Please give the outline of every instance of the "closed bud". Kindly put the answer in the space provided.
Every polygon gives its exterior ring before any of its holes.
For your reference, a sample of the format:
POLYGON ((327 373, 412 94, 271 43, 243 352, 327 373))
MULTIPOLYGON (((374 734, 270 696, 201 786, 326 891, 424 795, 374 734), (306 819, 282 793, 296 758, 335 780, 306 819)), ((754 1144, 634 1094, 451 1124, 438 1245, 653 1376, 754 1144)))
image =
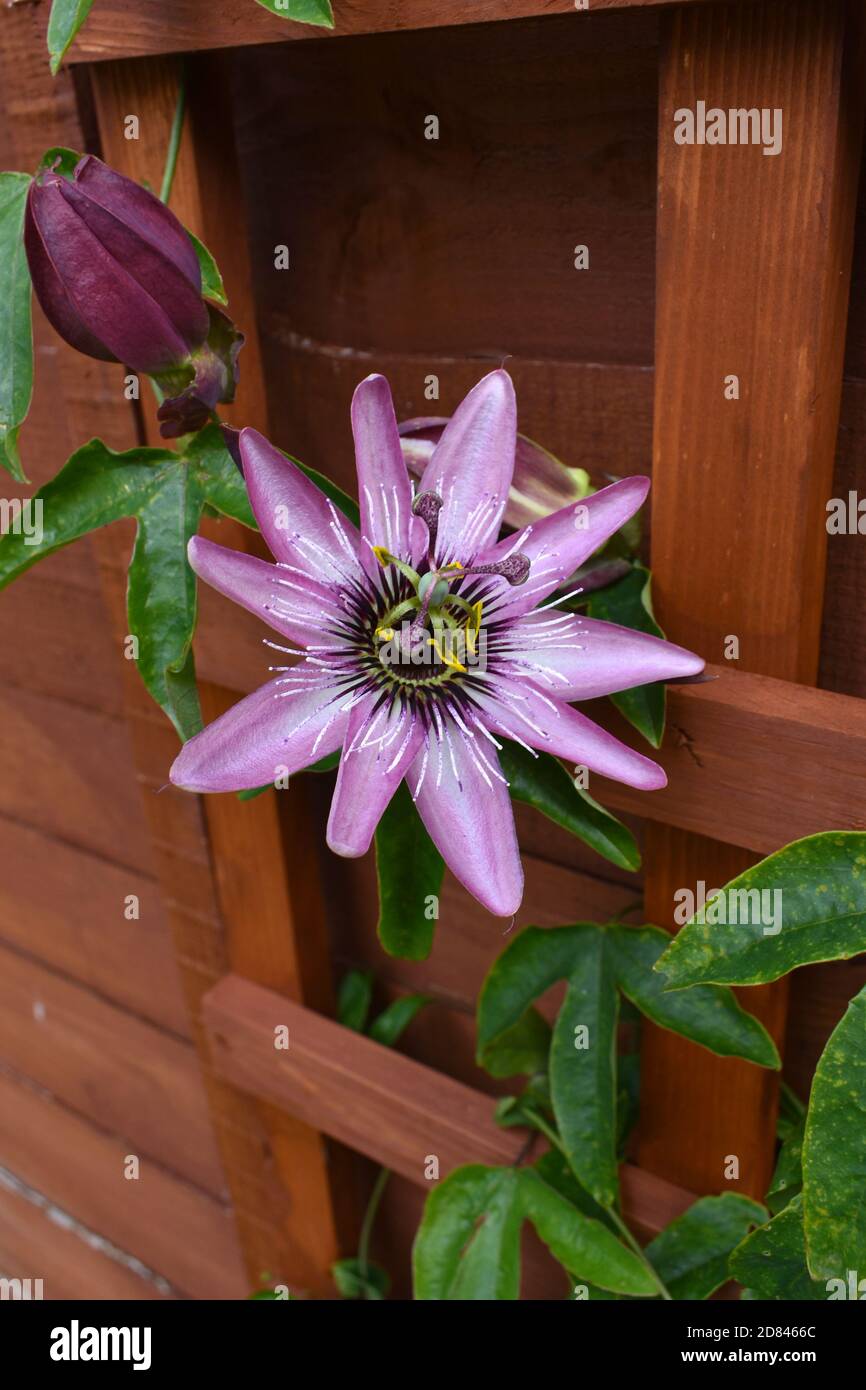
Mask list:
POLYGON ((232 399, 237 372, 236 357, 243 340, 224 313, 203 300, 200 265, 193 243, 174 214, 153 194, 89 154, 78 162, 70 179, 56 168, 41 170, 30 187, 25 220, 25 244, 33 286, 43 311, 57 332, 74 348, 96 359, 121 362, 134 372, 155 376, 167 399, 160 409, 163 436, 171 436, 202 428, 218 401, 232 399))

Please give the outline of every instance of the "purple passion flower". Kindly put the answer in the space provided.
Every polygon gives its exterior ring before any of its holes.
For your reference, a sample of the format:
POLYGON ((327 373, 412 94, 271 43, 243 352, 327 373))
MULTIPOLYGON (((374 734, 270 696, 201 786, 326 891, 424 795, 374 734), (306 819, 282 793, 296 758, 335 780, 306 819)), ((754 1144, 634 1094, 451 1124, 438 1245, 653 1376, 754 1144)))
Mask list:
POLYGON ((664 771, 574 709, 572 702, 699 672, 704 662, 680 647, 626 628, 580 617, 545 603, 566 578, 640 507, 648 491, 648 479, 624 479, 497 542, 514 467, 517 407, 511 378, 500 369, 479 382, 448 421, 415 493, 404 462, 389 387, 383 376, 369 376, 356 390, 352 404, 360 505, 360 532, 292 462, 252 428, 241 432, 239 445, 252 506, 276 565, 193 537, 189 561, 200 578, 267 621, 288 643, 294 661, 185 745, 170 771, 173 783, 194 792, 224 792, 259 786, 293 773, 343 748, 326 836, 333 852, 354 858, 367 850, 380 817, 404 777, 424 825, 454 875, 490 912, 510 917, 522 899, 523 876, 508 788, 496 754, 503 737, 647 791, 665 785, 664 771))

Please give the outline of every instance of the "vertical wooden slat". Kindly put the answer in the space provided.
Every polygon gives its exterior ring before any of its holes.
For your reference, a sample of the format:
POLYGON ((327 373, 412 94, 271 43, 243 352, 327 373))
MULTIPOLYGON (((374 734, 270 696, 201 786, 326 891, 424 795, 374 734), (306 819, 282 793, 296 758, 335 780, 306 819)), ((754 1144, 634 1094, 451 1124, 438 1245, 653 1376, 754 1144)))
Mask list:
MULTIPOLYGON (((845 0, 795 1, 675 10, 661 19, 657 296, 652 559, 659 615, 670 636, 721 662, 727 636, 738 637, 741 668, 806 683, 816 680, 824 573, 826 500, 831 494, 862 125, 863 84, 858 32, 847 26, 845 0), (712 108, 782 108, 782 151, 773 157, 757 146, 675 144, 674 112, 702 101, 712 108), (739 400, 725 399, 725 377, 739 376, 739 400)), ((700 1193, 724 1189, 727 1156, 739 1159, 739 1189, 763 1197, 772 1164, 776 1087, 772 1075, 744 1063, 721 1060, 663 1031, 649 1030, 645 1043, 638 1162, 700 1193)), ((646 845, 648 918, 670 926, 676 888, 719 887, 750 863, 748 856, 692 834, 650 825, 646 845)), ((745 1002, 780 1040, 785 1016, 785 986, 744 992, 745 1002)))
MULTIPOLYGON (((345 1207, 345 1181, 334 1180, 342 1161, 328 1152, 324 1138, 304 1124, 215 1080, 198 1016, 202 994, 229 969, 294 999, 325 1011, 332 1006, 330 970, 315 862, 305 837, 284 835, 277 798, 270 794, 244 804, 231 797, 198 799, 167 791, 157 797, 177 748, 173 734, 134 676, 127 683, 127 705, 164 894, 173 923, 180 965, 199 1043, 211 1109, 252 1286, 264 1275, 319 1294, 329 1290, 329 1265, 339 1252, 335 1206, 345 1207)), ((268 430, 267 409, 252 296, 243 212, 223 63, 219 58, 203 57, 189 63, 187 117, 171 197, 171 209, 213 250, 223 275, 233 317, 246 333, 237 403, 220 414, 230 421, 268 430)), ((157 59, 101 65, 91 75, 104 158, 120 171, 158 188, 176 103, 180 71, 178 60, 157 59), (139 118, 139 140, 126 140, 124 118, 131 114, 139 118)), ((257 549, 257 538, 236 523, 220 522, 219 541, 237 548, 257 549)), ((210 722, 236 698, 205 685, 201 693, 205 722, 210 722)), ((284 814, 303 827, 307 820, 302 788, 294 787, 282 797, 284 814)), ((160 442, 150 400, 144 402, 144 429, 150 443, 160 442)), ((124 622, 117 570, 112 585, 119 624, 124 622)))

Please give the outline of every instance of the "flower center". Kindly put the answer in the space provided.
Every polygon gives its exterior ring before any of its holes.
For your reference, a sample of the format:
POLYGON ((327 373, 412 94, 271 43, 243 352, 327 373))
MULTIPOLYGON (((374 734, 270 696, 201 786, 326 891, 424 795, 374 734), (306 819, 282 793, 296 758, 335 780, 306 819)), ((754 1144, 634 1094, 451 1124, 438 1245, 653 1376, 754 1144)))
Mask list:
POLYGON ((441 500, 435 493, 421 493, 413 501, 413 512, 423 520, 428 532, 426 565, 418 571, 380 545, 372 548, 383 569, 395 568, 411 589, 390 606, 380 618, 373 632, 374 655, 395 681, 413 686, 445 683, 483 657, 484 637, 482 630, 483 598, 472 602, 451 590, 451 584, 470 575, 502 576, 512 586, 525 583, 531 566, 528 557, 518 553, 496 563, 465 566, 456 560, 440 566, 434 556, 441 500))

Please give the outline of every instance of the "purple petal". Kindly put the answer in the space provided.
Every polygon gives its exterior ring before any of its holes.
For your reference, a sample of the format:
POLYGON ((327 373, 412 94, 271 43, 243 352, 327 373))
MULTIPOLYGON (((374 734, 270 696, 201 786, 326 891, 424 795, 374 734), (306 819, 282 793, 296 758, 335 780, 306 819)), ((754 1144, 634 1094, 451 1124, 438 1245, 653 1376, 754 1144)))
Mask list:
POLYGON ((431 730, 424 748, 418 753, 406 779, 426 829, 452 873, 483 906, 496 915, 510 917, 517 911, 523 895, 523 874, 508 789, 499 772, 493 745, 479 735, 471 740, 447 719, 443 726, 443 737, 431 730))
POLYGON ((527 582, 519 588, 509 589, 499 583, 496 592, 496 611, 512 617, 528 612, 552 593, 641 507, 649 489, 649 478, 633 477, 618 481, 581 501, 563 508, 502 541, 477 557, 477 563, 495 562, 518 550, 531 560, 531 569, 527 582))
POLYGON ((360 558, 361 542, 357 528, 342 515, 295 463, 288 459, 257 431, 246 427, 239 436, 244 475, 253 511, 269 547, 277 560, 299 568, 311 577, 324 583, 352 587, 361 576, 360 558))
POLYGON ((117 358, 89 329, 74 304, 53 264, 40 234, 33 213, 32 202, 35 184, 31 186, 26 205, 24 237, 29 269, 34 288, 41 307, 47 319, 62 338, 79 352, 98 360, 117 362, 117 358))
POLYGON ((666 785, 667 778, 662 768, 646 757, 636 752, 567 704, 544 693, 529 681, 502 676, 497 679, 494 692, 476 697, 481 707, 484 724, 491 730, 536 749, 550 753, 575 765, 582 765, 601 775, 642 790, 656 790, 666 785))
POLYGON ((422 478, 420 491, 437 492, 443 500, 438 529, 437 558, 441 564, 456 558, 467 564, 497 535, 506 504, 514 467, 516 432, 516 404, 512 380, 504 370, 489 373, 468 393, 446 427, 422 478))
POLYGON ((372 546, 382 546, 398 557, 411 563, 424 552, 425 534, 423 526, 412 514, 412 487, 402 454, 390 388, 384 376, 376 374, 368 377, 359 384, 353 396, 351 414, 357 467, 362 537, 365 544, 361 553, 365 568, 373 577, 378 573, 379 563, 372 551, 372 546))
POLYGON ((342 615, 336 604, 334 593, 328 586, 255 557, 222 546, 196 535, 189 541, 188 552, 189 563, 196 574, 219 592, 258 616, 280 634, 303 646, 320 645, 324 637, 323 624, 331 620, 339 622, 342 615))
POLYGON ((291 673, 270 682, 242 700, 183 746, 170 771, 171 783, 186 790, 200 792, 237 791, 261 786, 303 769, 341 747, 349 715, 341 708, 346 700, 329 685, 323 686, 321 674, 301 662, 291 673))
POLYGON ((168 257, 183 274, 197 293, 201 294, 201 270, 194 246, 180 221, 160 199, 136 182, 120 174, 92 155, 86 155, 79 161, 74 173, 74 181, 94 201, 132 228, 162 254, 168 257))
POLYGON ((424 737, 422 725, 405 706, 395 707, 376 706, 375 697, 371 696, 351 710, 328 823, 327 842, 335 853, 348 857, 357 857, 367 851, 378 822, 416 755, 424 737))
POLYGON ((553 609, 543 613, 531 613, 519 619, 512 628, 505 648, 509 670, 517 677, 525 676, 557 698, 566 701, 596 698, 654 681, 663 681, 694 674, 704 669, 704 660, 685 649, 654 636, 612 623, 560 613, 553 609))

